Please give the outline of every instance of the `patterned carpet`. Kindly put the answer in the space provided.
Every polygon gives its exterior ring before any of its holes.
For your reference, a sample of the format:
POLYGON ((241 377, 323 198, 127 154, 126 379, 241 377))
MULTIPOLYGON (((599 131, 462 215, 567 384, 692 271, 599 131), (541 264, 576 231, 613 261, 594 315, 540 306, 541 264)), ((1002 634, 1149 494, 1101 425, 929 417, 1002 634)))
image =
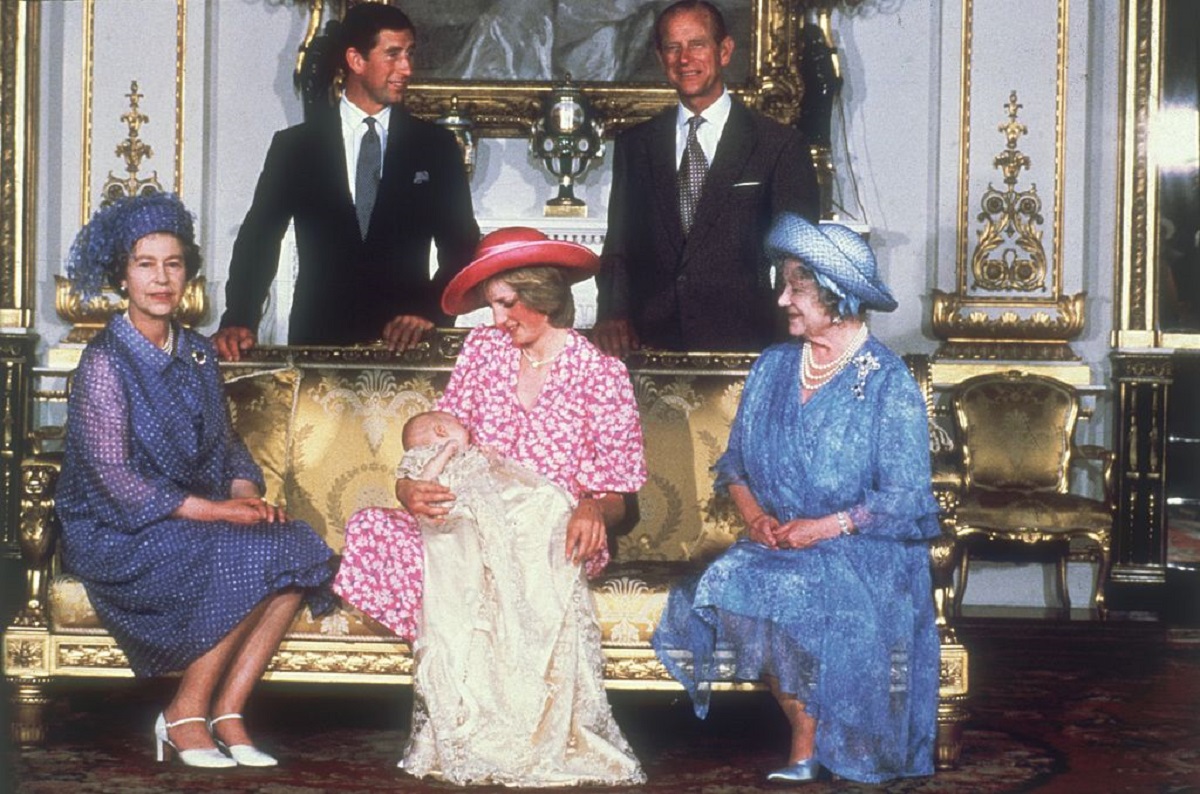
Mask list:
MULTIPOLYGON (((1200 792, 1200 630, 1168 629, 1154 623, 966 620, 959 633, 971 652, 973 701, 959 769, 875 788, 827 779, 804 787, 811 792, 883 791, 888 792, 1200 792)), ((315 794, 319 792, 444 792, 454 787, 412 780, 395 767, 407 725, 408 692, 364 687, 314 690, 282 685, 265 685, 256 696, 251 727, 266 749, 278 753, 284 764, 276 770, 233 770, 207 774, 152 762, 150 727, 171 683, 121 681, 72 690, 57 706, 52 739, 45 749, 6 752, 0 791, 28 794, 176 792, 264 792, 268 794, 315 794)), ((612 698, 618 719, 643 762, 651 782, 638 791, 720 794, 778 790, 762 782, 763 772, 782 762, 786 727, 767 696, 728 693, 715 699, 709 720, 695 721, 687 704, 670 695, 614 692, 612 698)))

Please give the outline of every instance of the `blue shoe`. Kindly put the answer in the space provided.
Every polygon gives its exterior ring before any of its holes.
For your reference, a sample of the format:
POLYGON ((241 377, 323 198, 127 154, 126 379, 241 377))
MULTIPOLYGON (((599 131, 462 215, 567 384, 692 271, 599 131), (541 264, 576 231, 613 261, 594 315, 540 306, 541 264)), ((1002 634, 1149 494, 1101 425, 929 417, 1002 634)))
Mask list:
POLYGON ((813 757, 770 772, 767 776, 767 782, 789 784, 807 782, 816 780, 820 769, 819 765, 813 757))

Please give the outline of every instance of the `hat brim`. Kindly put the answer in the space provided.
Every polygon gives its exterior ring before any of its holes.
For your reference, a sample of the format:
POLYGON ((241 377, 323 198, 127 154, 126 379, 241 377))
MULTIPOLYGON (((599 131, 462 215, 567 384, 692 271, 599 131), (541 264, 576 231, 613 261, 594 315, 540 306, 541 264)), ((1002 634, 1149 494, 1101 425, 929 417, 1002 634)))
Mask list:
POLYGON ((442 310, 448 315, 461 315, 482 307, 485 301, 476 288, 496 275, 519 268, 544 266, 560 268, 569 283, 577 283, 595 275, 600 269, 600 258, 590 249, 580 244, 555 240, 521 241, 494 246, 470 263, 451 280, 443 293, 441 301, 442 310))
POLYGON ((873 266, 873 256, 862 237, 850 230, 835 224, 816 226, 796 216, 783 215, 778 219, 766 242, 767 254, 775 259, 795 259, 830 279, 844 291, 857 296, 863 308, 890 313, 897 308, 897 302, 885 285, 877 279, 862 272, 851 259, 851 255, 870 257, 873 266))

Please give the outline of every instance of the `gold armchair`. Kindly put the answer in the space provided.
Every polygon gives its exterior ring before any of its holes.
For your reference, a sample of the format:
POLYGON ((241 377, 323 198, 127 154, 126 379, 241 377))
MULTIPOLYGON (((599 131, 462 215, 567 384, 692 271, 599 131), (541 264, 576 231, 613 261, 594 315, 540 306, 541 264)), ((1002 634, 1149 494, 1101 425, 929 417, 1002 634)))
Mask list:
POLYGON ((1091 542, 1098 548, 1099 568, 1096 586, 1096 608, 1105 614, 1104 589, 1110 563, 1111 534, 1116 510, 1113 471, 1115 456, 1111 451, 1093 445, 1075 446, 1074 434, 1079 412, 1079 393, 1066 383, 1044 376, 1012 371, 971 377, 956 386, 951 397, 963 455, 961 488, 952 521, 960 544, 959 581, 954 597, 955 613, 960 611, 972 551, 997 543, 1052 546, 1057 552, 1057 585, 1063 611, 1070 609, 1067 581, 1067 560, 1072 542, 1091 542), (1069 492, 1070 465, 1087 459, 1098 460, 1103 468, 1104 499, 1095 499, 1069 492))

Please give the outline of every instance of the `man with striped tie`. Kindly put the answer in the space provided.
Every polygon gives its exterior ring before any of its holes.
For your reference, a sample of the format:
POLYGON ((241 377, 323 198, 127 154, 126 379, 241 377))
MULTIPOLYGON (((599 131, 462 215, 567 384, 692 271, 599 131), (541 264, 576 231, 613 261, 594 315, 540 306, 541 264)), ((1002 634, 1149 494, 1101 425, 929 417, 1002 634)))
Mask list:
POLYGON ((598 320, 593 338, 604 351, 621 356, 642 346, 671 350, 758 351, 776 339, 773 290, 763 249, 764 237, 774 215, 789 210, 815 222, 819 211, 819 190, 808 149, 797 131, 749 109, 729 95, 722 76, 735 48, 720 11, 708 0, 681 0, 665 8, 655 23, 655 48, 667 79, 676 91, 679 102, 657 116, 624 132, 616 140, 606 239, 598 282, 598 320))

